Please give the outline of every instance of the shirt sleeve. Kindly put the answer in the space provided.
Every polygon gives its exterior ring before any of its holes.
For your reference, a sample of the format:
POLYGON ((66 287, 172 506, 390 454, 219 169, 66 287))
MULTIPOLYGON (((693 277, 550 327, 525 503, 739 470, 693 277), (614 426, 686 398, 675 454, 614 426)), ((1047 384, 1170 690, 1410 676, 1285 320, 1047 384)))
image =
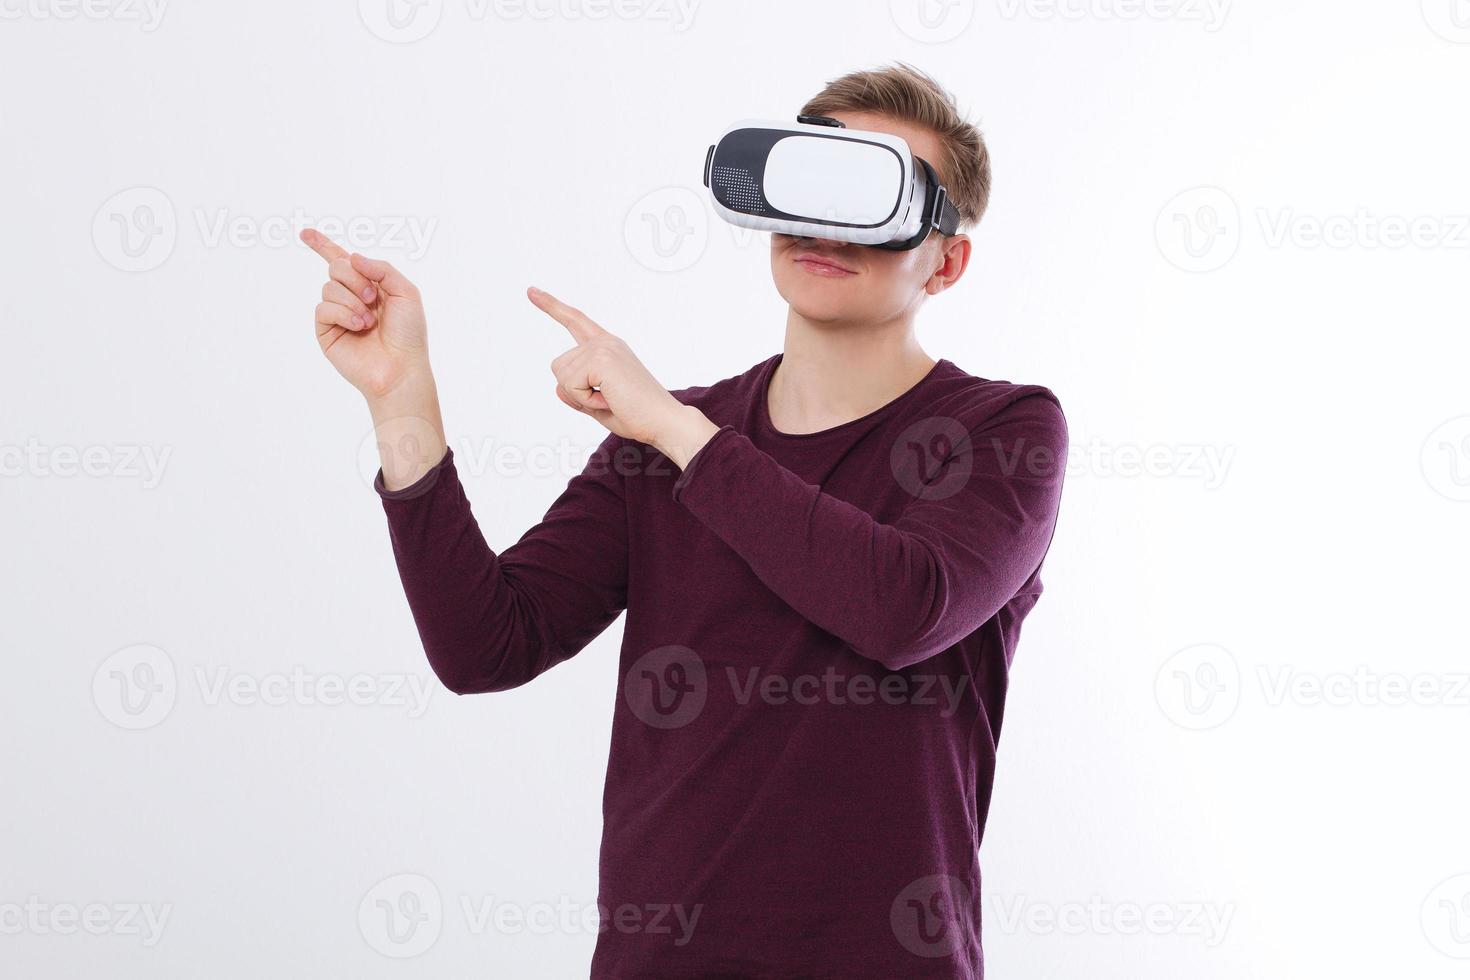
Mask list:
POLYGON ((803 481, 734 429, 724 426, 692 459, 673 489, 676 499, 745 560, 765 585, 811 622, 841 639, 857 653, 896 671, 936 655, 977 629, 1012 599, 1038 569, 1049 546, 1055 524, 1067 451, 1067 428, 1060 406, 1049 393, 1023 396, 985 422, 962 431, 928 479, 905 487, 915 498, 892 523, 882 523, 864 511, 803 481))
POLYGON ((382 500, 400 578, 431 667, 447 688, 461 694, 504 690, 518 686, 578 652, 608 626, 625 607, 627 576, 627 515, 623 480, 615 463, 621 439, 609 435, 536 526, 498 555, 489 547, 476 521, 455 469, 452 452, 415 484, 397 491, 385 490, 380 472, 375 483, 382 500))

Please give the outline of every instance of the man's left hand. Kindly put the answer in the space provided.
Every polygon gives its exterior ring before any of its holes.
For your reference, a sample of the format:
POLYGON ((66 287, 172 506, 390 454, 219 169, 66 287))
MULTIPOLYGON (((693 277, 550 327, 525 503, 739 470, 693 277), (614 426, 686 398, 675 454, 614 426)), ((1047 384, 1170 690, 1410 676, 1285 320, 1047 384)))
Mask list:
POLYGON ((553 360, 550 367, 557 381, 556 395, 568 406, 597 420, 614 434, 656 447, 681 469, 719 429, 699 409, 682 404, 659 383, 625 343, 579 311, 534 286, 526 293, 533 304, 565 327, 576 344, 553 360))

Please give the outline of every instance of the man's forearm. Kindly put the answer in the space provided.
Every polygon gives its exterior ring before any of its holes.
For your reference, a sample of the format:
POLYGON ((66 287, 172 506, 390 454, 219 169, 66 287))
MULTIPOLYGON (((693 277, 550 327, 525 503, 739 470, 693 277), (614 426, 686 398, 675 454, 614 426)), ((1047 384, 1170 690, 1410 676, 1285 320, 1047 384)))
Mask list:
POLYGON ((406 378, 391 391, 379 396, 368 398, 386 489, 390 491, 406 488, 416 482, 443 459, 447 447, 436 387, 432 374, 426 368, 406 378))
MULTIPOLYGON (((763 584, 809 622, 846 642, 854 652, 896 671, 945 650, 993 618, 1036 571, 1048 547, 1055 523, 1063 469, 1052 463, 1013 467, 1000 452, 980 451, 968 440, 944 465, 965 467, 960 485, 929 500, 921 495, 886 521, 800 477, 733 428, 722 431, 675 487, 675 499, 746 562, 763 584)), ((1066 458, 1066 422, 1053 396, 1023 398, 984 422, 988 444, 1042 448, 1046 462, 1066 458)))

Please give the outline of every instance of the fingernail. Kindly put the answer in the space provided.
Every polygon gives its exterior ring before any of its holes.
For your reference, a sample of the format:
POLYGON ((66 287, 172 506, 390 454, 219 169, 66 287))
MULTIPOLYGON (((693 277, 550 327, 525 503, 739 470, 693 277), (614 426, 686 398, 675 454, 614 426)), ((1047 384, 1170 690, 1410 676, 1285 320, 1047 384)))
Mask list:
POLYGON ((530 286, 528 290, 529 294, 536 296, 543 295, 543 291, 535 286, 530 286))
POLYGON ((365 302, 372 302, 375 297, 375 289, 372 287, 367 287, 362 292, 362 297, 365 302))
POLYGON ((354 314, 352 318, 353 325, 358 328, 365 326, 365 321, 361 315, 354 314))

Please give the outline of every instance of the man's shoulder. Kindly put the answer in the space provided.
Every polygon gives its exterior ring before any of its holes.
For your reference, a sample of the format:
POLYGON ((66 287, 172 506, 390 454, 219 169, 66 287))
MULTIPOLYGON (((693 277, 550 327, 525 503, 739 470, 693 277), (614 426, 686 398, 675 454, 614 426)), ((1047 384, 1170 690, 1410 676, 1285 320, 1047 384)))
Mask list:
POLYGON ((1058 396, 1048 387, 1038 384, 986 378, 969 373, 951 361, 943 360, 937 369, 933 384, 921 410, 931 414, 944 414, 960 420, 971 430, 996 422, 1029 419, 1051 419, 1065 430, 1065 420, 1058 396))

